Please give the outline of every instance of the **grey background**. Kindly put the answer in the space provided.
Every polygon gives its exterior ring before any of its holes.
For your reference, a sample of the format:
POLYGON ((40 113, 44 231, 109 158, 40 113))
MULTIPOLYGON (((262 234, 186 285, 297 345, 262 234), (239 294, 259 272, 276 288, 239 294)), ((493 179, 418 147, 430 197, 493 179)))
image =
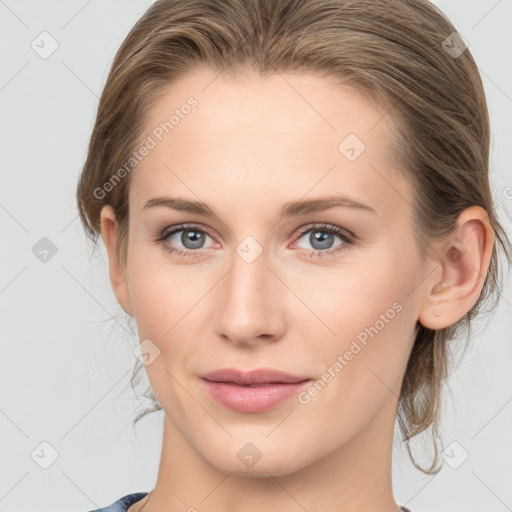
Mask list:
MULTIPOLYGON (((99 97, 114 55, 128 31, 152 1, 33 1, 0 1, 1 66, 0 71, 0 180, 1 261, 0 270, 1 357, 0 362, 0 511, 84 511, 105 506, 127 493, 150 490, 155 483, 160 455, 162 411, 145 418, 133 431, 130 422, 137 409, 149 404, 135 400, 128 384, 135 358, 131 352, 137 341, 134 323, 128 324, 112 292, 103 248, 92 259, 76 212, 75 185, 83 163, 99 97), (44 60, 30 45, 45 30, 59 43, 56 51, 44 60), (44 263, 32 251, 46 236, 58 251, 44 263), (41 442, 50 443, 58 457, 46 470, 40 464, 49 463, 52 450, 41 442)), ((416 470, 396 441, 392 481, 397 502, 416 511, 512 511, 512 346, 511 342, 512 292, 507 284, 504 298, 493 316, 476 322, 469 352, 452 374, 445 398, 442 430, 454 467, 466 451, 469 457, 456 469, 446 465, 439 475, 429 477, 416 470)), ((467 43, 481 71, 489 104, 493 134, 491 164, 493 188, 502 222, 509 230, 512 193, 512 112, 512 4, 507 0, 439 0, 434 2, 446 13, 467 43)), ((423 436, 412 444, 420 461, 428 462, 428 438, 423 436)), ((147 384, 146 375, 138 389, 142 392, 147 384)))

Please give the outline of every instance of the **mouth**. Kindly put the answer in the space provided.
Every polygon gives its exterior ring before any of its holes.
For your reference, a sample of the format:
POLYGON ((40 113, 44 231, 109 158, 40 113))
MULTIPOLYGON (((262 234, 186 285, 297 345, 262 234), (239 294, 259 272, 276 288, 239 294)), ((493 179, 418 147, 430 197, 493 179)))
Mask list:
MULTIPOLYGON (((274 385, 286 385, 290 383, 278 382, 259 383, 247 384, 240 384, 235 382, 225 381, 210 381, 208 382, 218 383, 229 384, 240 387, 254 388, 259 387, 268 387, 274 385)), ((306 380, 302 381, 299 381, 292 384, 298 384, 301 382, 306 382, 306 380)), ((209 379, 204 379, 207 380, 209 379)))
POLYGON ((274 408, 293 397, 309 384, 313 379, 276 370, 266 369, 261 369, 245 372, 235 369, 225 369, 211 372, 201 377, 210 395, 217 403, 234 411, 250 413, 261 413, 274 408))
POLYGON ((242 386, 254 386, 268 384, 291 384, 298 383, 312 379, 308 376, 302 376, 279 370, 267 368, 262 368, 249 371, 245 371, 234 368, 225 368, 210 372, 202 376, 203 379, 213 382, 224 383, 230 383, 242 386))

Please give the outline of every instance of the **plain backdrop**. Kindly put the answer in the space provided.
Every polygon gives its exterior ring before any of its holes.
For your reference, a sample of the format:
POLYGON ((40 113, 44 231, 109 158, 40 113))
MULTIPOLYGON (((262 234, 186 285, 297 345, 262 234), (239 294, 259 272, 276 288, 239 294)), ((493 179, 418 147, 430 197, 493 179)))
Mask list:
MULTIPOLYGON (((0 161, 1 175, 0 198, 1 248, 0 283, 1 344, 0 371, 0 511, 20 512, 24 511, 80 512, 106 506, 128 493, 151 490, 155 482, 161 449, 162 411, 144 418, 133 431, 130 420, 147 402, 135 399, 128 383, 135 360, 132 351, 137 339, 134 324, 128 323, 111 290, 104 250, 92 256, 76 212, 75 186, 83 164, 99 97, 114 55, 129 30, 152 2, 139 0, 104 0, 32 1, 0 0, 0 106, 0 161)), ((442 426, 444 445, 451 463, 433 478, 415 470, 396 436, 392 481, 397 502, 418 512, 501 511, 512 510, 512 293, 505 279, 505 294, 493 316, 476 322, 469 351, 452 374, 445 395, 442 426)), ((499 216, 509 230, 512 199, 512 5, 509 0, 439 0, 434 3, 446 13, 469 46, 482 75, 490 111, 492 129, 491 178, 499 216)), ((429 437, 425 435, 412 444, 421 462, 428 462, 429 437)), ((138 390, 146 389, 146 374, 138 390)))

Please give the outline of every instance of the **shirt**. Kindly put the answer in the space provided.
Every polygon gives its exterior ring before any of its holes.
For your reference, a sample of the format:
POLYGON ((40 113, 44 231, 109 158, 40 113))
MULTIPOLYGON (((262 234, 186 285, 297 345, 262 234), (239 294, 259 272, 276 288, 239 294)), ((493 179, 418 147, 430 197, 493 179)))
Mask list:
MULTIPOLYGON (((88 512, 125 512, 133 504, 145 497, 149 493, 139 493, 141 492, 127 495, 121 498, 117 501, 109 506, 103 508, 90 511, 88 512)), ((405 507, 401 507, 402 512, 413 512, 413 511, 405 507)))
POLYGON ((106 507, 90 511, 91 512, 125 512, 129 507, 135 503, 140 500, 148 494, 147 492, 139 492, 135 493, 129 494, 121 498, 114 503, 106 507))

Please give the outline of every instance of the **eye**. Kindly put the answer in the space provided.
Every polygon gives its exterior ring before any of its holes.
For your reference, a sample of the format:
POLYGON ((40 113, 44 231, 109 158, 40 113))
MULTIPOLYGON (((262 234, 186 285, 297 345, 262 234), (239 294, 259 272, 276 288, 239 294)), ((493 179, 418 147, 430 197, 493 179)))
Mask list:
MULTIPOLYGON (((307 226, 299 231, 299 240, 303 238, 308 234, 307 241, 311 246, 308 250, 312 249, 309 256, 310 258, 317 257, 332 256, 351 245, 355 244, 356 238, 353 234, 341 228, 324 224, 307 226), (334 240, 337 236, 343 242, 337 245, 332 248, 334 240)), ((163 244, 166 251, 185 257, 194 257, 200 255, 200 249, 203 249, 206 237, 213 238, 206 229, 193 224, 187 224, 164 229, 158 236, 156 242, 163 244), (180 248, 180 243, 183 248, 185 249, 180 248)))
POLYGON ((182 256, 191 257, 196 256, 198 249, 202 249, 206 237, 211 238, 207 231, 195 225, 181 225, 172 229, 166 228, 159 236, 156 241, 164 244, 165 249, 169 252, 182 256), (185 250, 178 248, 180 243, 184 246, 185 250))
POLYGON ((310 226, 301 229, 299 240, 305 238, 310 245, 312 250, 309 257, 321 257, 334 255, 348 246, 355 243, 355 237, 347 231, 337 227, 323 224, 310 226), (343 242, 333 247, 334 239, 337 237, 343 242))

